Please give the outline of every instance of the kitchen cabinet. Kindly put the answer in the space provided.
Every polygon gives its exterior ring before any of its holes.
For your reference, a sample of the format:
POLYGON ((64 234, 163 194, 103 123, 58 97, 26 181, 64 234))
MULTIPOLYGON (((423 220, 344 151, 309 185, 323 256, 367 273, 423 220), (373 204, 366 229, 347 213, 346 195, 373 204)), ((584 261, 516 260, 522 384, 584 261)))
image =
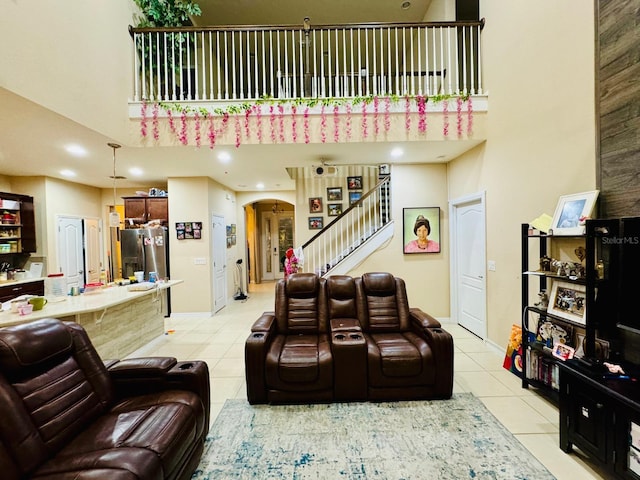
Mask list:
POLYGON ((44 296, 44 279, 17 283, 16 282, 4 284, 0 286, 0 303, 10 300, 22 295, 27 295, 44 296))
POLYGON ((36 251, 36 240, 34 206, 33 197, 16 194, 0 192, 0 255, 30 253, 36 251))
POLYGON ((123 197, 125 210, 125 228, 137 228, 153 220, 159 220, 162 226, 168 226, 168 197, 146 197, 138 196, 136 197, 123 197))

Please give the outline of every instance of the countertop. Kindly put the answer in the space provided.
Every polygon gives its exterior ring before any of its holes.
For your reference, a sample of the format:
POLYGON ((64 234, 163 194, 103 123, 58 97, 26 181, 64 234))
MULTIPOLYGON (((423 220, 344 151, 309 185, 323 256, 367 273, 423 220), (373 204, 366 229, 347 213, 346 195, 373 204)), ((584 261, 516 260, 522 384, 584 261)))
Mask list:
POLYGON ((68 296, 57 299, 46 297, 49 301, 42 310, 32 312, 31 314, 23 315, 6 310, 0 311, 0 327, 19 324, 38 319, 51 317, 56 318, 69 317, 77 314, 101 311, 113 306, 125 303, 134 299, 147 295, 157 294, 162 290, 169 288, 184 282, 183 280, 171 280, 164 282, 158 282, 155 288, 143 291, 128 291, 127 286, 111 286, 103 288, 96 293, 83 294, 76 296, 68 296))
POLYGON ((19 280, 14 280, 4 281, 0 282, 0 287, 11 286, 21 284, 38 282, 39 281, 44 281, 45 279, 44 277, 41 277, 37 278, 30 278, 19 280))

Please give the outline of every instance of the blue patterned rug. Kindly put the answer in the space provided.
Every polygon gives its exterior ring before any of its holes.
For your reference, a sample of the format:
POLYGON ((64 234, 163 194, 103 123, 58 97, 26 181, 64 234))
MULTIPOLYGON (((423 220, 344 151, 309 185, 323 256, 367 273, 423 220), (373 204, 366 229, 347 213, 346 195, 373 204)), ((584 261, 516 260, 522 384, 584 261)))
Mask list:
POLYGON ((470 393, 455 394, 450 400, 378 403, 343 403, 312 405, 272 406, 252 406, 243 400, 228 400, 216 420, 206 441, 204 455, 192 479, 203 480, 249 479, 384 480, 467 479, 550 480, 555 479, 536 458, 509 432, 503 427, 478 399, 470 393))

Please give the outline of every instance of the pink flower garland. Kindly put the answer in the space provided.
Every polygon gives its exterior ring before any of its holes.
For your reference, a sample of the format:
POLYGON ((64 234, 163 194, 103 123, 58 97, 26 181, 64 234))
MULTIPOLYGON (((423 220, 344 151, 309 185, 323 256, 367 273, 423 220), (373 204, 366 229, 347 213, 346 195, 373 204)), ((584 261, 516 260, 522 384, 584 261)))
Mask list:
POLYGON ((297 113, 297 109, 296 105, 292 105, 291 108, 291 121, 292 139, 293 143, 297 143, 297 119, 296 115, 297 113))
POLYGON ((420 134, 425 134, 427 130, 426 107, 426 103, 427 99, 423 96, 417 96, 416 99, 418 107, 419 120, 418 123, 418 130, 420 134))
POLYGON ((275 119, 274 108, 272 104, 269 109, 270 117, 269 122, 270 120, 270 134, 272 143, 277 143, 276 130, 275 123, 275 119))
POLYGON ((361 122, 363 139, 366 139, 368 136, 367 112, 367 105, 366 101, 362 101, 362 118, 361 122))
POLYGON ((390 109, 391 101, 390 97, 385 97, 384 114, 384 128, 385 134, 389 132, 391 124, 390 119, 390 109))
POLYGON ((462 116, 462 99, 461 97, 457 97, 456 101, 457 117, 457 137, 461 137, 463 133, 462 121, 463 123, 462 116))
POLYGON ((181 114, 181 129, 179 138, 180 142, 184 145, 188 145, 187 126, 187 115, 186 110, 183 110, 181 114))
POLYGON ((447 138, 449 133, 449 125, 448 102, 447 98, 442 101, 443 107, 443 135, 446 139, 447 138))
POLYGON ((280 141, 281 143, 285 143, 284 125, 284 106, 281 104, 278 105, 279 121, 279 135, 280 141))
POLYGON ((159 111, 159 107, 158 103, 154 103, 153 110, 153 137, 155 141, 159 141, 159 123, 158 119, 159 111))
POLYGON ((374 106, 374 135, 377 139, 379 132, 379 98, 378 96, 374 96, 373 100, 374 106))
POLYGON ((213 115, 209 112, 208 114, 207 112, 208 130, 209 145, 212 150, 215 146, 216 142, 216 134, 214 126, 213 115))
POLYGON ((468 116, 467 125, 467 134, 468 136, 472 136, 473 130, 473 112, 472 101, 471 96, 468 97, 467 110, 467 118, 468 116))
POLYGON ((326 143, 326 125, 327 121, 325 111, 325 106, 323 103, 321 106, 321 127, 320 131, 321 135, 321 143, 326 143))
POLYGON ((347 116, 346 121, 346 139, 348 142, 351 138, 351 129, 352 119, 351 115, 352 111, 351 104, 347 102, 346 109, 347 116))
POLYGON ((405 100, 405 129, 408 134, 409 132, 411 127, 410 104, 410 97, 406 95, 405 100))
POLYGON ((143 101, 141 107, 141 119, 140 124, 142 138, 147 136, 147 105, 146 101, 143 101))
POLYGON ((241 137, 242 129, 240 119, 240 117, 237 113, 234 117, 235 142, 235 147, 238 148, 241 144, 241 137))
POLYGON ((339 137, 340 139, 339 130, 339 109, 338 105, 334 105, 333 109, 333 113, 334 135, 334 141, 335 143, 339 143, 339 137))
POLYGON ((244 125, 245 133, 245 137, 248 141, 250 138, 250 132, 249 123, 250 125, 249 117, 251 113, 252 109, 248 108, 245 110, 244 125))
POLYGON ((310 142, 309 125, 309 107, 306 107, 304 111, 303 118, 303 122, 304 138, 305 144, 309 144, 310 142))
POLYGON ((177 135, 177 131, 175 123, 172 112, 169 108, 167 111, 167 112, 170 130, 170 131, 176 135, 177 135))
POLYGON ((194 113, 195 133, 195 139, 197 148, 200 148, 201 144, 201 131, 200 116, 197 111, 194 113))
POLYGON ((253 108, 254 112, 256 115, 256 124, 258 143, 262 143, 263 139, 262 124, 262 109, 261 105, 254 105, 253 108))

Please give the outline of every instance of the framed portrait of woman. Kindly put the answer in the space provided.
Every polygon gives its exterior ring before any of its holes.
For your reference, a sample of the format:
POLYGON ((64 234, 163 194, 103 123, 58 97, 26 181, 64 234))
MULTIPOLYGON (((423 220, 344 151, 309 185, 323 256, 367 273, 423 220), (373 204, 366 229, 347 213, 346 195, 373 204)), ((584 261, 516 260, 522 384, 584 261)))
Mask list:
POLYGON ((403 208, 403 253, 407 254, 426 253, 440 253, 441 249, 440 244, 440 207, 413 207, 411 208, 403 208))

